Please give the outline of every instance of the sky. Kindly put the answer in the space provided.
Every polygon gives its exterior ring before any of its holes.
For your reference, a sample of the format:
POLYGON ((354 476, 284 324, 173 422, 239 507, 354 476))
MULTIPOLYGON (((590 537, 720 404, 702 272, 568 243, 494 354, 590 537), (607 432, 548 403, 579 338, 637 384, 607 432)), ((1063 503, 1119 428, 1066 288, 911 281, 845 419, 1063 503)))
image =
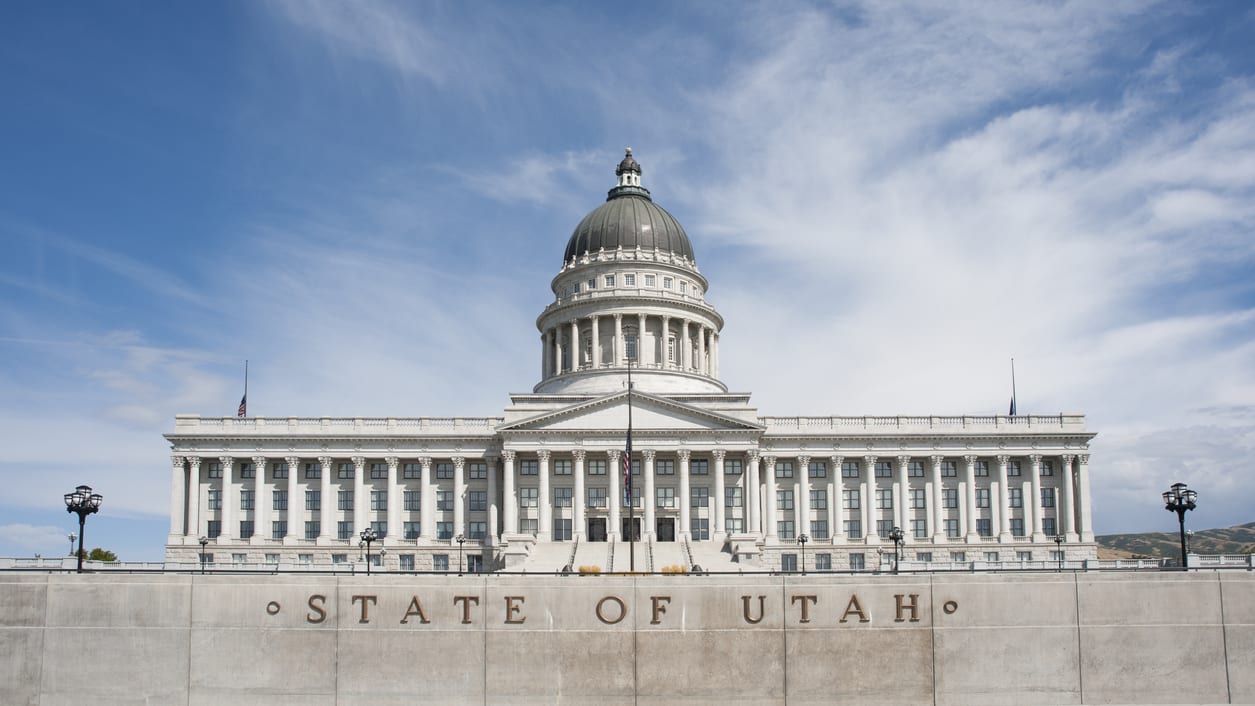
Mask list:
POLYGON ((767 415, 1005 414, 1014 357, 1019 413, 1088 415, 1096 532, 1175 531, 1159 495, 1177 480, 1199 491, 1193 529, 1255 521, 1255 7, 1236 2, 634 3, 233 1, 97 3, 0 3, 0 557, 69 554, 63 494, 83 483, 105 496, 100 514, 88 519, 86 547, 105 546, 125 560, 161 560, 169 523, 170 445, 174 414, 234 415, 249 359, 249 413, 260 416, 494 416, 538 381, 540 346, 536 324, 574 224, 603 200, 625 146, 632 146, 654 198, 686 227, 724 325, 720 375, 767 415))

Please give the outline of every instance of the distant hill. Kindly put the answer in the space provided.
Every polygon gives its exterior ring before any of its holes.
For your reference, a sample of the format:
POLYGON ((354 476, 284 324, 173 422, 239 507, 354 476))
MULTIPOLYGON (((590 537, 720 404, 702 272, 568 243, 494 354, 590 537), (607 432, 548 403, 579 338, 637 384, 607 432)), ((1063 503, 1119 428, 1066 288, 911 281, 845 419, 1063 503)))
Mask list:
MULTIPOLYGON (((1128 556, 1143 558, 1177 558, 1180 552, 1179 534, 1174 532, 1160 533, 1120 534, 1099 536, 1095 539, 1100 546, 1128 556)), ((1255 521, 1227 528, 1195 531, 1189 542, 1190 551, 1195 554, 1255 554, 1255 521)))

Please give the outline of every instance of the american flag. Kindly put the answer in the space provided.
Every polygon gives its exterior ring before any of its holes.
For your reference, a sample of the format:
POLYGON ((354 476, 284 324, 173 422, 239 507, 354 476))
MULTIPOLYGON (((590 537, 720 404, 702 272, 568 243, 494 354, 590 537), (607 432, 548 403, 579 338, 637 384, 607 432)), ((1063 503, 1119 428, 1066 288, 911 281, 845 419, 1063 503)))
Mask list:
POLYGON ((247 394, 245 393, 240 402, 238 409, 237 416, 239 417, 243 417, 247 416, 247 394))
POLYGON ((623 457, 624 496, 624 506, 631 507, 632 490, 631 473, 631 444, 629 435, 627 445, 627 449, 623 457))

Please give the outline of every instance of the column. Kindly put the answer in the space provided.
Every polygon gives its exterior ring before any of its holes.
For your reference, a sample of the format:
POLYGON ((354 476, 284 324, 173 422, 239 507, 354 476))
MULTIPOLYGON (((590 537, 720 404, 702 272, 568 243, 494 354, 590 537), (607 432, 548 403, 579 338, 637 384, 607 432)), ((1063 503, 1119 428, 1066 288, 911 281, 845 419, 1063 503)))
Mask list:
MULTIPOLYGON (((1038 454, 1033 454, 1029 456, 1031 463, 1031 499, 1025 503, 1025 512, 1031 511, 1031 533, 1034 542, 1046 542, 1042 524, 1043 509, 1041 503, 1041 462, 1042 456, 1038 454)), ((1026 522, 1026 533, 1030 527, 1026 522)))
POLYGON ((570 332, 571 370, 575 371, 580 368, 582 351, 579 341, 578 321, 574 319, 569 322, 570 332))
POLYGON ((607 508, 608 518, 607 539, 615 539, 619 537, 621 528, 621 516, 620 512, 623 501, 623 492, 620 486, 620 479, 623 473, 621 465, 621 452, 616 449, 607 450, 608 463, 607 478, 608 483, 607 496, 607 508))
POLYGON ((682 449, 677 452, 679 463, 679 525, 677 536, 691 539, 691 514, 690 465, 691 451, 682 449))
POLYGON ((998 467, 998 473, 997 478, 998 482, 997 497, 996 501, 999 508, 999 542, 1004 543, 1012 542, 1010 530, 1010 514, 1008 486, 1008 465, 1010 457, 1006 455, 998 455, 996 459, 998 467))
POLYGON ((934 455, 930 457, 931 463, 931 481, 933 490, 929 512, 930 526, 930 534, 932 535, 934 544, 940 544, 947 541, 944 522, 944 497, 941 473, 941 469, 944 457, 940 455, 934 455))
MULTIPOLYGON (((552 359, 552 374, 556 376, 562 374, 562 354, 561 333, 559 328, 555 326, 551 330, 553 338, 552 359)), ((515 527, 511 532, 517 532, 517 527, 515 527)))
POLYGON ((368 501, 365 483, 365 457, 355 456, 350 459, 354 465, 353 498, 353 536, 369 527, 368 501))
POLYGON ((187 471, 183 455, 173 455, 172 461, 171 511, 170 534, 167 543, 172 544, 176 543, 176 537, 181 537, 187 534, 184 525, 186 518, 187 494, 187 471))
POLYGON ((424 539, 429 541, 436 538, 436 486, 432 477, 433 469, 432 458, 428 456, 418 457, 421 465, 420 522, 420 536, 424 539))
MULTIPOLYGON (((539 511, 537 540, 543 542, 551 541, 552 515, 552 500, 550 488, 549 465, 550 451, 541 448, 537 453, 539 461, 539 487, 538 491, 539 499, 539 511)), ((572 352, 578 352, 579 348, 575 348, 572 352)))
POLYGON ((1000 490, 996 478, 990 485, 990 519, 991 537, 996 537, 998 529, 1001 527, 1003 511, 998 501, 1000 490))
POLYGON ((699 326, 698 337, 698 372, 704 375, 708 375, 709 371, 708 362, 706 358, 706 326, 699 326))
POLYGON ((726 535, 726 515, 725 500, 726 490, 725 467, 724 463, 726 451, 722 449, 714 449, 711 454, 714 461, 715 485, 714 493, 715 497, 712 501, 714 505, 714 527, 710 537, 717 542, 722 542, 726 535))
POLYGON ((221 490, 220 500, 221 504, 221 533, 216 543, 223 543, 233 538, 236 533, 232 531, 233 510, 234 458, 229 456, 224 456, 219 458, 222 467, 221 490))
POLYGON ((298 487, 298 478, 301 472, 301 463, 299 457, 293 456, 284 458, 288 465, 287 500, 287 509, 285 513, 287 529, 284 539, 285 543, 304 536, 303 532, 298 534, 298 529, 302 529, 304 503, 298 487))
POLYGON ((646 315, 643 313, 638 314, 638 329, 636 359, 637 365, 642 365, 646 362, 645 347, 646 315))
POLYGON ((548 331, 546 330, 540 334, 542 351, 541 364, 541 379, 543 380, 548 377, 549 365, 548 358, 549 354, 548 331))
POLYGON ((591 318, 591 364, 594 369, 599 368, 602 363, 600 335, 599 332, 599 316, 594 314, 591 318))
POLYGON ((1088 466, 1089 454, 1081 454, 1077 456, 1078 464, 1076 483, 1078 500, 1077 507, 1077 513, 1081 542, 1094 542, 1094 535, 1092 529, 1092 510, 1088 466))
POLYGON ((718 340, 719 336, 718 332, 712 331, 712 339, 711 343, 712 347, 712 364, 713 370, 712 377, 718 378, 719 376, 718 340))
POLYGON ((260 541, 271 538, 271 533, 269 525, 269 513, 270 507, 269 498, 265 491, 267 487, 265 480, 266 476, 267 458, 263 456, 254 456, 252 460, 255 468, 254 483, 254 532, 252 540, 260 541))
POLYGON ((677 360, 681 369, 687 371, 691 368, 691 358, 692 354, 690 350, 689 335, 689 321, 681 318, 677 338, 677 360))
POLYGON ((653 538, 656 525, 655 516, 656 505, 655 494, 655 480, 654 473, 656 452, 651 449, 640 451, 644 459, 643 470, 645 484, 642 499, 644 515, 642 538, 653 538))
POLYGON ((336 499, 332 496, 331 479, 333 460, 330 456, 319 457, 320 469, 320 491, 319 530, 318 541, 320 542, 331 537, 333 522, 333 513, 336 506, 336 499))
POLYGON ((910 527, 908 506, 909 490, 908 470, 911 458, 908 454, 897 457, 896 480, 894 487, 895 514, 897 519, 897 525, 908 539, 913 540, 914 534, 910 527))
POLYGON ((841 474, 844 461, 844 456, 830 456, 831 471, 828 483, 829 508, 828 517, 830 528, 830 536, 835 544, 839 538, 844 538, 844 530, 843 483, 841 474))
POLYGON ((612 365, 616 367, 620 366, 624 359, 624 355, 625 348, 623 344, 622 317, 622 313, 615 313, 614 318, 615 325, 612 346, 612 365))
POLYGON ((586 452, 582 449, 577 449, 572 452, 574 461, 574 481, 572 502, 573 506, 573 537, 578 540, 583 538, 585 534, 585 504, 586 500, 585 485, 585 464, 586 452))
POLYGON ((485 455, 484 460, 487 465, 487 532, 485 540, 486 546, 492 546, 498 543, 499 533, 498 529, 499 523, 499 504, 497 498, 497 479, 500 468, 496 456, 485 455))
POLYGON ((967 542, 974 543, 979 541, 976 521, 977 517, 975 495, 975 463, 978 457, 974 455, 967 455, 963 457, 965 462, 966 498, 966 508, 965 513, 967 542))
POLYGON ((763 472, 766 476, 765 505, 764 531, 768 542, 778 541, 777 522, 777 485, 775 467, 776 457, 764 455, 762 459, 763 463, 763 472))
POLYGON ((205 533, 205 525, 201 519, 201 500, 203 496, 200 476, 201 456, 192 456, 187 458, 189 463, 188 476, 188 520, 187 525, 188 535, 197 539, 205 533))
POLYGON ((384 458, 388 466, 386 486, 387 497, 386 508, 386 540, 388 544, 395 544, 396 540, 401 539, 403 534, 401 521, 402 491, 398 482, 399 457, 392 456, 384 458))
POLYGON ((879 544, 878 532, 872 518, 872 511, 874 499, 868 490, 875 489, 875 465, 877 460, 877 456, 864 456, 864 471, 861 475, 860 490, 860 503, 865 541, 868 544, 879 544))
POLYGON ((762 536, 759 497, 759 465, 760 459, 757 450, 750 450, 747 454, 747 458, 745 498, 748 525, 748 532, 762 536))
POLYGON ((1064 535, 1066 542, 1073 543, 1077 541, 1077 535, 1075 529, 1075 511, 1074 484, 1072 475, 1074 455, 1067 454, 1060 456, 1063 485, 1058 502, 1058 513, 1061 520, 1057 531, 1064 535))
POLYGON ((809 535, 809 524, 810 510, 809 506, 810 490, 809 463, 810 457, 800 455, 797 459, 797 472, 795 476, 795 536, 805 533, 809 535))
POLYGON ((466 504, 467 486, 465 474, 465 457, 455 456, 453 460, 455 470, 454 489, 454 524, 453 537, 461 534, 465 535, 467 530, 465 515, 466 515, 466 504))
POLYGON ((502 535, 508 535, 517 534, 519 530, 518 519, 518 500, 516 495, 515 459, 517 454, 514 450, 506 449, 501 452, 504 463, 502 472, 503 484, 503 499, 504 515, 502 535))

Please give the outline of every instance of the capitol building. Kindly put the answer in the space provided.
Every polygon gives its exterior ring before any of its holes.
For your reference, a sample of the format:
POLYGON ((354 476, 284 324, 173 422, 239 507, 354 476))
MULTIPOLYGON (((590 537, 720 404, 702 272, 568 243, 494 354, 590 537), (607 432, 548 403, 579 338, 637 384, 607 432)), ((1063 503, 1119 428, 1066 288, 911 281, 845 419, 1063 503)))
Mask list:
POLYGON ((606 199, 578 223, 566 243, 560 268, 550 285, 554 298, 537 317, 539 380, 530 392, 511 394, 503 415, 480 417, 213 417, 179 414, 166 438, 172 446, 171 522, 166 561, 223 565, 333 568, 365 561, 388 571, 554 571, 592 566, 606 573, 696 566, 711 571, 808 571, 879 570, 893 560, 899 527, 902 559, 914 567, 959 563, 1072 561, 1095 558, 1089 474, 1088 432, 1083 415, 764 416, 752 405, 749 392, 731 392, 720 378, 722 316, 711 302, 690 238, 674 217, 653 201, 629 148, 606 199), (377 537, 366 560, 359 535, 369 527, 377 537), (624 463, 631 414, 631 459, 624 463))

